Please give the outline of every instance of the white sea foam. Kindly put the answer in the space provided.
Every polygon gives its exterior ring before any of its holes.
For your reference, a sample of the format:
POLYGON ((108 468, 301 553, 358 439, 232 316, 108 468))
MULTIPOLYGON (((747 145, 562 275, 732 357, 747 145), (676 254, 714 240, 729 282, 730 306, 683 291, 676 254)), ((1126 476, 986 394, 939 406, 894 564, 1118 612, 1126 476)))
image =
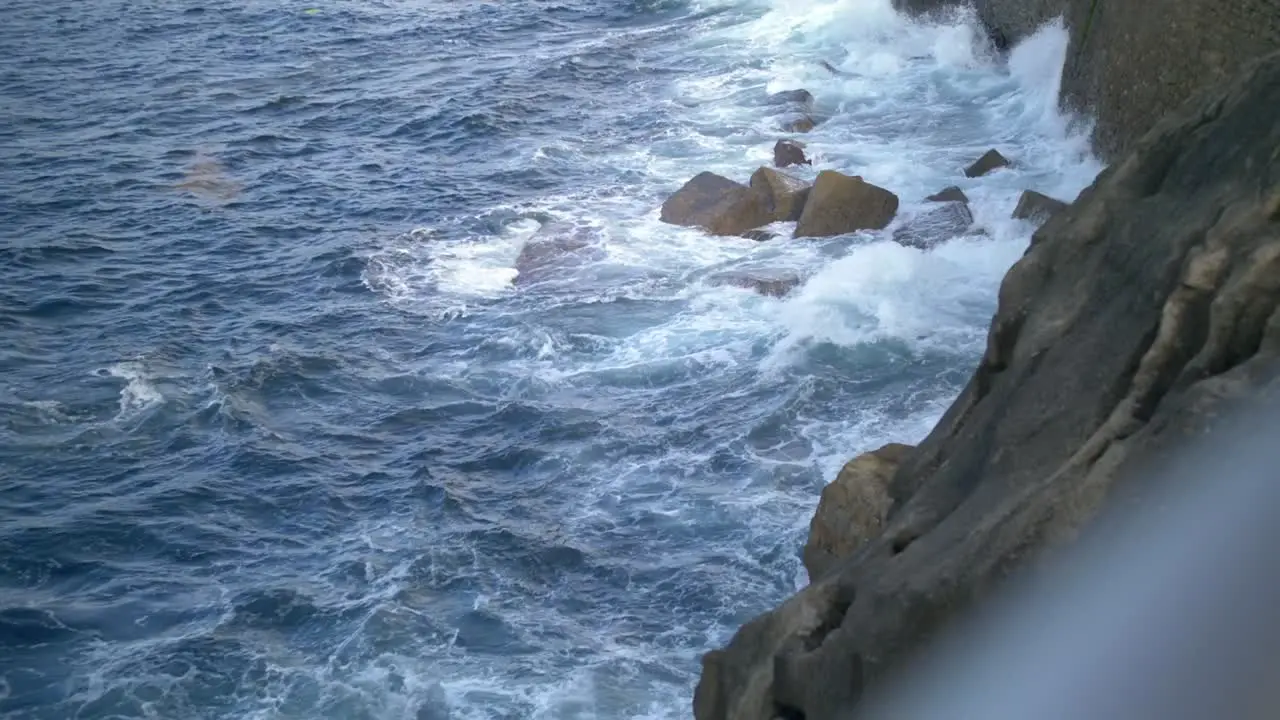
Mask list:
POLYGON ((120 391, 118 419, 130 418, 164 402, 164 396, 154 383, 155 379, 141 361, 127 361, 114 364, 107 369, 107 375, 125 380, 126 384, 120 391))
MULTIPOLYGON (((655 636, 640 644, 622 639, 637 631, 609 608, 589 608, 568 617, 525 596, 552 591, 498 575, 480 554, 466 570, 511 633, 544 639, 543 653, 510 673, 452 646, 435 664, 419 668, 414 688, 439 694, 456 719, 518 714, 538 718, 677 717, 687 716, 688 690, 672 673, 695 666, 698 653, 733 630, 724 619, 760 609, 734 604, 774 597, 805 580, 794 550, 801 541, 820 487, 853 454, 892 441, 919 442, 941 415, 983 347, 1000 279, 1025 248, 1033 226, 1009 218, 1020 192, 1028 187, 1071 200, 1099 171, 1077 122, 1060 114, 1055 95, 1068 37, 1060 24, 1051 24, 1012 52, 1007 63, 990 52, 970 13, 932 22, 912 22, 892 11, 889 0, 739 0, 697 4, 704 14, 677 53, 698 60, 687 75, 628 97, 620 112, 638 104, 668 121, 647 144, 602 155, 574 136, 534 144, 514 163, 597 163, 601 184, 493 209, 512 220, 498 231, 401 237, 372 253, 365 281, 400 307, 458 315, 486 302, 485 312, 518 318, 515 329, 486 341, 503 356, 485 368, 560 408, 616 406, 607 418, 612 431, 656 452, 619 458, 589 443, 553 450, 555 485, 573 483, 573 507, 555 511, 555 527, 532 535, 566 537, 587 553, 592 538, 627 536, 639 523, 658 534, 718 523, 735 528, 710 549, 726 572, 715 608, 671 608, 671 622, 684 621, 683 644, 655 636), (903 217, 921 210, 926 196, 952 184, 967 192, 979 232, 925 251, 896 245, 882 232, 835 240, 754 242, 665 225, 657 219, 661 198, 704 169, 742 180, 770 158, 779 119, 762 101, 766 92, 809 88, 825 121, 804 138, 816 166, 792 171, 810 179, 821 166, 863 176, 900 194, 903 217), (548 218, 590 230, 601 254, 532 290, 513 285, 521 246, 548 218), (755 385, 737 390, 760 419, 676 417, 681 408, 647 404, 653 378, 689 379, 677 392, 696 396, 700 377, 737 373, 755 385), (574 353, 573 333, 544 319, 561 309, 629 313, 625 300, 661 305, 663 314, 593 338, 599 353, 574 353), (805 282, 786 298, 769 298, 712 281, 718 271, 793 271, 805 282), (1015 165, 973 180, 961 169, 992 146, 1001 150, 1015 165), (706 484, 707 467, 742 459, 749 470, 722 485, 706 484), (551 682, 538 667, 561 656, 589 657, 551 682), (663 434, 659 422, 688 428, 680 435, 663 434), (770 434, 771 423, 791 430, 770 434)), ((650 563, 675 575, 685 569, 679 558, 635 557, 632 573, 650 563)), ((460 375, 474 369, 459 361, 439 362, 436 371, 460 375)), ((430 529, 432 547, 450 547, 457 539, 430 529)), ((388 527, 388 537, 425 532, 419 527, 388 527)), ((699 398, 708 408, 739 397, 699 398)))

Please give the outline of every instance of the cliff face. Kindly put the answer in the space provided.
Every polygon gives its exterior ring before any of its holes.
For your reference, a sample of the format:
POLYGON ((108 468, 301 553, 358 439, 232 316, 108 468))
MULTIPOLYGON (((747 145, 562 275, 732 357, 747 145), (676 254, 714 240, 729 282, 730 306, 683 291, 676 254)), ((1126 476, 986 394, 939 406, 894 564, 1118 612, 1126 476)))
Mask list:
MULTIPOLYGON (((1071 42, 1063 75, 1062 100, 1066 106, 1096 118, 1095 147, 1104 157, 1115 158, 1128 151, 1145 132, 1201 88, 1228 81, 1249 61, 1280 48, 1280 0, 1142 0, 975 0, 979 16, 999 43, 1015 44, 1048 21, 1062 15, 1071 31, 1071 42)), ((911 12, 926 12, 957 3, 953 0, 895 0, 896 7, 911 12)))
POLYGON ((1047 222, 1003 282, 986 352, 967 387, 926 440, 905 455, 887 483, 887 511, 871 525, 884 529, 842 558, 824 552, 809 587, 740 630, 726 649, 708 653, 694 703, 698 720, 832 719, 846 716, 868 688, 893 670, 955 616, 1041 552, 1071 539, 1119 489, 1141 502, 1134 472, 1212 422, 1222 408, 1280 381, 1280 60, 1279 52, 1249 66, 1236 79, 1198 96, 1157 124, 1070 206, 1047 222))

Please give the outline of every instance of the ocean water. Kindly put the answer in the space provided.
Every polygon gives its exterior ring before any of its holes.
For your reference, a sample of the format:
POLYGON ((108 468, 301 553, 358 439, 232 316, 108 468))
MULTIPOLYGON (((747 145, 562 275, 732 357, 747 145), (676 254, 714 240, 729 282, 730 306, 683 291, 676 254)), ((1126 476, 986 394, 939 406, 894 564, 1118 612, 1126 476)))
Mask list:
POLYGON ((1000 277, 1025 249, 1033 226, 1007 218, 1024 187, 1070 199, 1100 170, 1081 133, 1087 119, 1062 118, 1054 105, 1066 34, 1050 25, 1005 59, 989 52, 970 16, 908 22, 881 0, 106 0, 9 0, 0 15, 0 536, 0 718, 318 719, 686 718, 702 654, 805 581, 798 555, 819 491, 848 457, 888 441, 919 441, 963 385, 981 352, 1000 277), (721 239, 657 222, 661 199, 700 170, 743 179, 770 158, 780 119, 768 93, 807 87, 826 121, 804 138, 816 167, 859 174, 900 194, 905 222, 932 192, 957 183, 971 196, 979 230, 926 251, 895 245, 886 232, 807 241, 721 239), (590 252, 548 257, 519 276, 515 263, 525 241, 547 222, 590 244, 590 252), (716 272, 754 270, 795 272, 805 283, 783 300, 713 283, 716 272), (1016 167, 969 181, 960 169, 993 145, 1016 167))

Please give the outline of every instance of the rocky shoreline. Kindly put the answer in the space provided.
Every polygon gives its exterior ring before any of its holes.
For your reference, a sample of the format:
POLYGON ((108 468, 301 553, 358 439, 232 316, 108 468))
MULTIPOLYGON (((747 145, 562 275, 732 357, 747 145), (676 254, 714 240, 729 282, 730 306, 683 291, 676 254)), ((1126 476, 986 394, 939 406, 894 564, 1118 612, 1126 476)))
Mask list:
MULTIPOLYGON (((1202 17, 1206 3, 1157 2, 1144 7, 1086 0, 1039 0, 1029 3, 979 0, 977 11, 999 42, 1014 42, 1057 13, 1067 17, 1073 49, 1064 74, 1063 102, 1096 111, 1096 143, 1112 164, 1070 204, 1032 192, 1025 193, 1014 215, 1044 222, 1002 285, 985 352, 966 388, 919 446, 890 445, 852 459, 823 493, 803 555, 811 585, 739 630, 727 647, 707 653, 693 705, 698 720, 821 720, 851 717, 862 699, 963 613, 1053 548, 1069 543, 1117 494, 1141 504, 1150 490, 1132 478, 1238 405, 1280 384, 1280 117, 1280 15, 1273 3, 1240 3, 1220 10, 1220 24, 1190 46, 1196 52, 1163 66, 1146 53, 1154 36, 1183 37, 1183 22, 1202 17)), ((825 169, 810 188, 773 168, 761 168, 747 186, 719 176, 697 176, 668 202, 662 219, 734 236, 786 218, 797 221, 796 237, 888 227, 898 202, 890 191, 825 169)), ((955 225, 919 239, 897 231, 893 239, 906 244, 946 241, 955 225)), ((951 187, 930 198, 944 207, 966 207, 962 192, 951 187)), ((931 13, 946 4, 933 0, 902 0, 904 9, 931 13)), ((973 171, 999 166, 999 158, 987 157, 973 171)))

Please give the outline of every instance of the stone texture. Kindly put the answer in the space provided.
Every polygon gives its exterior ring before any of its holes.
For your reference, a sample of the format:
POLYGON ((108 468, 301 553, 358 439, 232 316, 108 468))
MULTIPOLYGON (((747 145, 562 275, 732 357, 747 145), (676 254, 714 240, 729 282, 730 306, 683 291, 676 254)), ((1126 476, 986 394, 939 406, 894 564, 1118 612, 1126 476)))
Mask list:
POLYGON ((811 161, 806 156, 804 152, 804 144, 797 141, 785 140, 778 140, 773 149, 774 165, 780 169, 794 165, 811 165, 811 161))
POLYGON ((772 221, 795 221, 799 219, 810 191, 810 185, 806 182, 772 168, 761 167, 750 177, 749 188, 768 197, 772 221))
POLYGON ((1198 90, 1229 80, 1247 61, 1280 48, 1280 6, 1273 0, 1149 0, 1143 3, 1073 0, 1065 9, 1074 31, 1063 79, 1063 100, 1070 107, 1091 112, 1098 120, 1094 138, 1096 147, 1110 158, 1127 149, 1152 125, 1198 90))
POLYGON ((711 172, 703 172, 694 177, 668 199, 661 208, 660 219, 664 222, 677 225, 703 228, 714 235, 739 235, 772 222, 773 214, 769 198, 762 193, 711 172))
POLYGON ((866 229, 882 229, 890 223, 896 214, 899 202, 897 196, 887 190, 865 182, 859 177, 852 177, 826 169, 817 176, 796 228, 794 237, 824 237, 848 233, 866 229))
POLYGON ((905 222, 893 231, 893 240, 905 246, 928 250, 947 241, 966 234, 973 226, 974 218, 967 204, 960 202, 946 202, 918 214, 905 222))
POLYGON ((824 488, 815 514, 811 522, 809 536, 803 552, 804 563, 812 582, 821 579, 836 562, 850 556, 865 542, 879 535, 889 506, 888 481, 913 447, 901 444, 889 444, 876 450, 862 454, 846 463, 835 479, 824 488))
POLYGON ((955 617, 1052 548, 1072 540, 1109 497, 1140 503, 1154 483, 1138 483, 1136 471, 1174 451, 1265 388, 1280 385, 1280 83, 1280 54, 1274 54, 1230 83, 1222 83, 1161 121, 1071 205, 1048 221, 1003 281, 985 352, 968 384, 926 439, 906 457, 888 484, 889 505, 883 530, 805 590, 743 627, 726 648, 706 655, 694 707, 697 720, 830 720, 852 717, 862 697, 947 627, 955 617))
POLYGON ((1028 190, 1023 192, 1015 209, 1012 214, 1013 219, 1038 220, 1046 220, 1069 205, 1062 201, 1032 190, 1028 190))
POLYGON ((933 202, 958 202, 967 204, 969 200, 966 194, 957 186, 950 186, 935 194, 928 196, 926 199, 933 202))
POLYGON ((985 153, 965 170, 964 173, 968 178, 974 178, 982 176, 1002 167, 1007 167, 1010 163, 1003 155, 993 148, 985 153))

